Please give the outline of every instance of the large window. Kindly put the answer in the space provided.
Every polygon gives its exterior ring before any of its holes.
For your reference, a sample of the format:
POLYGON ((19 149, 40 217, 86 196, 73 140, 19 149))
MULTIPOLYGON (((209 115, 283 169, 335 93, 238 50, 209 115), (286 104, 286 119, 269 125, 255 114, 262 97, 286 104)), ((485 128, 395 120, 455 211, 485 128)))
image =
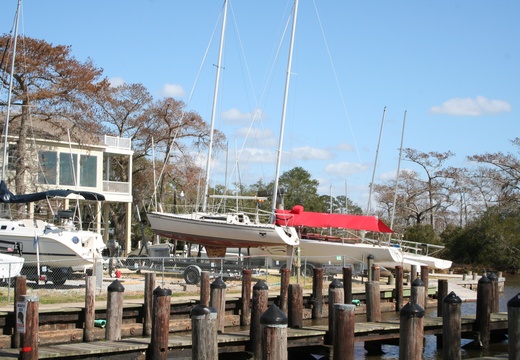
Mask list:
POLYGON ((57 153, 52 151, 40 151, 38 155, 39 157, 38 182, 41 184, 48 184, 55 185, 57 182, 57 153))
POLYGON ((97 169, 97 157, 88 155, 81 155, 80 160, 80 186, 92 187, 96 187, 97 169))
POLYGON ((65 153, 59 153, 59 169, 60 167, 59 176, 59 184, 63 185, 76 186, 75 177, 78 171, 77 162, 78 157, 77 154, 73 154, 65 153))

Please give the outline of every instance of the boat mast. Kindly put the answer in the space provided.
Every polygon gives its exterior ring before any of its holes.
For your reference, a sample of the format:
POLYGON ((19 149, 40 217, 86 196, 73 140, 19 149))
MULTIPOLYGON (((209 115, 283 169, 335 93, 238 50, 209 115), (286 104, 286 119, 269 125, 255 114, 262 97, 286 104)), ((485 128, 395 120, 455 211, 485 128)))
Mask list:
POLYGON ((210 135, 207 158, 205 183, 204 187, 203 200, 202 211, 205 212, 207 207, 207 203, 209 188, 211 160, 212 154, 212 150, 214 131, 214 126, 216 114, 218 94, 218 90, 220 81, 220 74, 224 40, 225 36, 226 23, 227 15, 227 9, 228 1, 224 0, 223 11, 223 16, 219 49, 219 52, 217 65, 215 85, 213 102, 211 120, 210 135))
MULTIPOLYGON (((393 229, 393 226, 395 213, 397 197, 398 187, 400 175, 400 167, 402 156, 403 143, 405 127, 406 120, 406 116, 407 112, 405 110, 404 115, 401 139, 399 155, 397 171, 396 178, 396 182, 394 194, 393 205, 390 224, 390 228, 393 229)), ((389 235, 389 239, 391 239, 391 232, 389 235)))
POLYGON ((371 200, 373 189, 374 180, 377 166, 380 144, 384 126, 385 115, 386 111, 386 107, 385 105, 383 112, 380 131, 379 136, 378 145, 377 145, 375 161, 373 170, 372 179, 370 184, 369 195, 366 214, 370 216, 371 208, 371 200))
POLYGON ((279 181, 281 162, 284 132, 286 113, 291 72, 294 41, 297 18, 298 6, 298 0, 295 0, 294 3, 293 14, 293 18, 289 51, 287 68, 286 71, 286 78, 282 111, 281 123, 280 127, 279 140, 277 152, 276 172, 275 174, 273 194, 272 203, 272 221, 274 222, 276 214, 277 200, 279 181))
POLYGON ((2 171, 1 180, 3 181, 5 178, 5 174, 7 158, 8 134, 9 125, 12 94, 15 64, 15 59, 17 43, 18 31, 18 27, 21 5, 21 0, 18 0, 17 9, 15 20, 14 38, 11 67, 9 87, 7 105, 6 120, 5 124, 3 157, 2 166, 2 171))

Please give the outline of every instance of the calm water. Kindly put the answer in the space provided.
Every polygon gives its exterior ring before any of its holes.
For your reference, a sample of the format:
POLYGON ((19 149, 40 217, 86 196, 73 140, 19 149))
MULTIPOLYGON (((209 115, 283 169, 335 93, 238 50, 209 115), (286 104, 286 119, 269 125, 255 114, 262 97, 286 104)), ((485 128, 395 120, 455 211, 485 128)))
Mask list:
MULTIPOLYGON (((499 312, 507 312, 507 302, 520 292, 520 275, 507 275, 506 279, 504 292, 500 294, 499 305, 499 312)), ((363 343, 356 343, 355 355, 355 359, 386 360, 399 358, 399 350, 397 346, 384 345, 383 348, 384 355, 371 356, 367 356, 363 343)), ((492 343, 489 350, 466 350, 462 349, 462 358, 467 359, 484 356, 501 355, 507 355, 508 347, 507 340, 500 343, 492 343)), ((436 344, 436 337, 432 335, 427 335, 424 352, 424 359, 429 360, 442 360, 442 353, 437 351, 436 344)), ((463 303, 461 308, 462 314, 470 314, 474 315, 476 312, 476 301, 469 303, 463 303)), ((436 308, 434 309, 427 309, 427 316, 436 316, 436 308)), ((471 340, 462 339, 462 346, 471 340)))

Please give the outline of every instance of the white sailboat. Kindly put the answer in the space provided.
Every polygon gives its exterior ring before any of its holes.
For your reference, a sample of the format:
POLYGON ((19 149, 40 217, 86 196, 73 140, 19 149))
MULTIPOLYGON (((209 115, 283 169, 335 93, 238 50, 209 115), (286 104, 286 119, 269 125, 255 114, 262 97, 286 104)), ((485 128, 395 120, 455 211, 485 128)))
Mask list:
MULTIPOLYGON (((42 267, 56 274, 65 272, 69 273, 73 268, 91 265, 97 260, 102 259, 102 250, 106 247, 100 234, 96 232, 79 229, 73 221, 74 213, 67 211, 59 211, 55 214, 60 223, 56 225, 45 221, 33 219, 26 219, 0 218, 0 246, 17 243, 24 249, 22 254, 25 264, 22 270, 22 274, 32 275, 37 274, 39 280, 42 267)), ((56 189, 36 193, 16 195, 9 191, 5 182, 7 157, 9 123, 10 119, 17 39, 18 22, 22 0, 18 0, 17 12, 11 61, 11 68, 4 135, 2 170, 2 177, 0 183, 0 203, 7 204, 25 204, 58 197, 65 198, 72 196, 94 201, 104 201, 104 195, 85 191, 56 189)), ((66 282, 62 276, 49 279, 57 284, 66 282)), ((18 263, 20 257, 14 257, 18 263)))
MULTIPOLYGON (((204 245, 210 257, 223 256, 227 247, 239 248, 280 245, 292 247, 299 244, 299 239, 296 231, 293 227, 281 225, 274 223, 261 223, 256 218, 252 219, 245 213, 215 213, 207 212, 207 205, 212 143, 217 101, 222 52, 225 30, 227 7, 227 0, 224 0, 223 16, 221 36, 211 123, 210 142, 207 158, 206 177, 202 211, 189 214, 178 214, 155 211, 147 213, 148 220, 155 234, 177 240, 204 245)), ((290 47, 283 108, 275 181, 275 187, 273 201, 273 210, 276 203, 276 198, 280 168, 280 164, 288 89, 298 3, 296 0, 294 4, 293 23, 293 28, 290 47)))

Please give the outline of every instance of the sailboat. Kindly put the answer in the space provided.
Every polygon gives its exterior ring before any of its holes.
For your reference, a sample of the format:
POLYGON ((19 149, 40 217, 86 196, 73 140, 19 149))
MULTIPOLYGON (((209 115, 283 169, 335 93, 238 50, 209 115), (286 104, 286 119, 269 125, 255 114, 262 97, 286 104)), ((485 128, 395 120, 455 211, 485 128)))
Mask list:
MULTIPOLYGON (((188 214, 180 214, 151 211, 146 214, 151 227, 155 234, 165 237, 205 246, 209 257, 224 257, 227 248, 248 248, 262 246, 274 246, 279 245, 291 248, 299 244, 299 238, 294 227, 279 224, 274 222, 274 214, 271 218, 271 223, 262 223, 255 219, 250 218, 248 214, 242 212, 214 213, 206 211, 207 207, 213 133, 216 110, 221 63, 223 44, 226 24, 227 0, 224 3, 221 36, 216 78, 211 122, 210 141, 207 158, 205 189, 203 199, 202 211, 188 214)), ((278 191, 278 179, 280 171, 282 143, 290 73, 298 4, 298 0, 294 2, 293 25, 290 47, 280 134, 273 200, 273 215, 278 191)), ((264 200, 266 198, 252 197, 253 200, 264 200)))
MULTIPOLYGON (((36 275, 36 280, 42 279, 42 271, 51 273, 50 280, 57 284, 63 284, 66 279, 63 275, 71 273, 74 268, 79 268, 91 265, 97 260, 102 259, 102 250, 106 247, 99 233, 78 228, 74 222, 75 214, 69 210, 62 210, 54 213, 58 224, 36 219, 16 219, 4 217, 0 219, 0 247, 9 244, 18 244, 23 250, 23 258, 25 262, 21 272, 31 278, 36 275)), ((76 198, 95 201, 105 201, 104 195, 92 192, 67 189, 57 189, 34 193, 15 195, 9 190, 5 181, 7 157, 9 123, 10 119, 17 39, 18 22, 21 6, 21 0, 18 0, 17 15, 15 19, 15 27, 7 107, 7 111, 4 134, 4 143, 2 167, 2 175, 0 183, 0 203, 7 204, 22 204, 31 203, 52 198, 76 198)), ((15 257, 18 264, 20 257, 15 257)), ((3 256, 1 261, 7 261, 3 256)))

